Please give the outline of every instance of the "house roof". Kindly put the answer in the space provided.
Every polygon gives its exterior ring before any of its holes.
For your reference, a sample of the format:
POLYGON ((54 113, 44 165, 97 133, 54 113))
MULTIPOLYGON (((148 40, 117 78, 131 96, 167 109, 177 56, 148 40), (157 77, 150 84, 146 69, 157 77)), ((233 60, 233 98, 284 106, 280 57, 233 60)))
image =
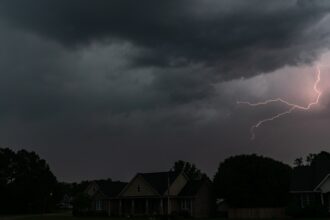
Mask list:
POLYGON ((168 184, 172 184, 178 175, 178 173, 171 171, 169 172, 163 172, 145 173, 139 173, 139 175, 141 175, 157 192, 162 195, 165 193, 168 188, 168 184))
POLYGON ((99 180, 101 181, 96 181, 96 182, 100 188, 100 191, 104 194, 109 197, 116 197, 123 189, 127 184, 126 182, 114 181, 116 182, 109 181, 99 180))
POLYGON ((313 176, 312 168, 309 166, 300 166, 302 167, 298 167, 294 168, 292 175, 291 184, 291 191, 311 191, 315 188, 313 188, 314 183, 313 176))
POLYGON ((328 174, 330 174, 330 160, 326 159, 320 159, 315 162, 310 166, 303 166, 294 168, 292 175, 291 186, 291 191, 314 191, 317 186, 321 183, 328 174))
POLYGON ((179 194, 179 196, 192 196, 196 195, 198 191, 205 182, 205 178, 204 180, 196 180, 188 181, 186 185, 184 187, 179 194))
POLYGON ((313 169, 313 174, 314 174, 313 178, 314 180, 314 184, 313 186, 314 188, 319 185, 322 180, 330 173, 330 160, 326 159, 322 160, 318 160, 315 164, 312 165, 313 169))

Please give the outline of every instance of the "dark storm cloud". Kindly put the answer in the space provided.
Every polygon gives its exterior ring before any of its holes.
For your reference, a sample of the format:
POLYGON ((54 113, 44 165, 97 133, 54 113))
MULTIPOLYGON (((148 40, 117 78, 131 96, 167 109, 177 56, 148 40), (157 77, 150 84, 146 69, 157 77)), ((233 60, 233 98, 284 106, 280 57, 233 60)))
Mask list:
POLYGON ((34 31, 46 37, 56 40, 69 47, 76 47, 99 40, 110 42, 117 41, 128 41, 145 50, 135 58, 135 64, 147 66, 152 65, 164 67, 187 65, 194 63, 201 63, 216 67, 214 73, 223 78, 229 78, 254 75, 258 73, 271 71, 284 65, 294 65, 300 62, 308 62, 312 60, 322 45, 315 43, 321 40, 321 33, 312 36, 305 33, 306 29, 318 22, 329 10, 329 4, 325 1, 294 0, 273 2, 258 0, 248 1, 209 0, 205 1, 185 0, 147 1, 99 0, 91 2, 87 0, 62 0, 54 1, 34 0, 30 1, 10 0, 5 0, 0 3, 1 16, 9 22, 23 28, 34 31), (265 51, 271 51, 268 55, 265 51))

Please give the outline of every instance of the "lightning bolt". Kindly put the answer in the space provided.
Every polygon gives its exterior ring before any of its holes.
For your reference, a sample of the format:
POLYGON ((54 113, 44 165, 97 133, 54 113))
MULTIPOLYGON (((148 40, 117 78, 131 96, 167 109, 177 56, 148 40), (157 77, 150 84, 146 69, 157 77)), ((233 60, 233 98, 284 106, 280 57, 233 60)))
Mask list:
POLYGON ((321 73, 320 69, 317 65, 316 68, 316 79, 314 83, 313 90, 315 91, 316 95, 316 96, 315 100, 309 103, 305 106, 303 106, 296 104, 290 102, 281 98, 270 99, 262 102, 253 103, 245 101, 237 101, 237 104, 242 104, 247 105, 252 107, 256 107, 270 104, 275 103, 282 103, 288 106, 290 108, 289 109, 283 112, 277 114, 273 116, 259 121, 254 125, 252 126, 250 130, 251 134, 251 140, 254 140, 256 135, 255 134, 255 129, 256 129, 266 123, 275 120, 291 113, 295 110, 301 110, 306 111, 310 110, 313 106, 318 104, 322 93, 318 88, 318 86, 321 80, 321 73))

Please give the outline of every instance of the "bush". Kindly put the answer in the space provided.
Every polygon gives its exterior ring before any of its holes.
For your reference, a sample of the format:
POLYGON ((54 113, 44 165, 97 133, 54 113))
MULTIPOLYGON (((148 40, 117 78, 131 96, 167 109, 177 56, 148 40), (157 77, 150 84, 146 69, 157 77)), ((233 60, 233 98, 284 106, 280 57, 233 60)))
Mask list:
POLYGON ((188 218, 191 217, 190 213, 187 211, 182 210, 180 211, 173 211, 171 215, 171 216, 175 218, 178 217, 188 218))
POLYGON ((286 211, 289 216, 300 218, 303 217, 329 217, 329 214, 327 208, 323 206, 319 205, 311 205, 304 208, 302 208, 295 204, 290 204, 287 209, 286 211))

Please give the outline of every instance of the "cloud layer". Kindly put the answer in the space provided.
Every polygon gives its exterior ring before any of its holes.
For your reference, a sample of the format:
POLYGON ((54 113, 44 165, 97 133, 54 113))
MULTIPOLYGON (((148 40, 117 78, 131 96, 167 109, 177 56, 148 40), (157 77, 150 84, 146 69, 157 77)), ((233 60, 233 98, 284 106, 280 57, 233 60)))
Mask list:
POLYGON ((129 1, 87 0, 54 1, 34 0, 29 1, 3 0, 0 4, 0 92, 1 145, 36 150, 48 159, 60 179, 71 180, 102 177, 129 178, 134 172, 167 169, 174 160, 181 159, 191 160, 211 174, 222 159, 229 155, 238 153, 257 152, 288 161, 302 152, 310 152, 314 147, 327 145, 327 140, 319 133, 313 133, 318 141, 313 142, 292 138, 298 135, 307 136, 305 122, 319 131, 326 130, 328 95, 325 91, 320 109, 310 114, 300 112, 260 130, 260 138, 253 143, 249 142, 249 126, 255 121, 284 107, 276 106, 254 110, 236 106, 236 99, 257 100, 280 96, 303 103, 314 96, 308 89, 313 81, 312 66, 315 62, 326 63, 329 45, 329 15, 330 5, 328 1, 288 0, 270 2, 262 0, 204 0, 129 1), (279 134, 284 136, 278 141, 279 134))

